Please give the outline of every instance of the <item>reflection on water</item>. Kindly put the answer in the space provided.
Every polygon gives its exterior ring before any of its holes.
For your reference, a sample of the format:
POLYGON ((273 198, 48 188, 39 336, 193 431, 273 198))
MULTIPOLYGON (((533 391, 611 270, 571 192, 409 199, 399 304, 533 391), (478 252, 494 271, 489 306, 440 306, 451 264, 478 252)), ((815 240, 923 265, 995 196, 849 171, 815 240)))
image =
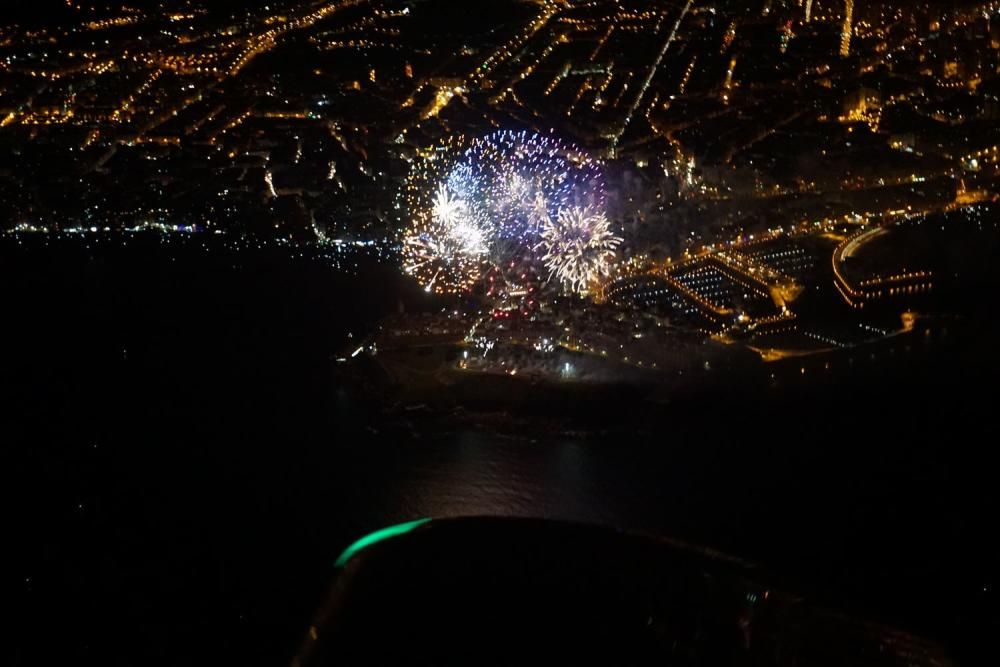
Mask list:
POLYGON ((421 460, 400 482, 399 506, 410 513, 436 517, 479 515, 554 517, 583 521, 606 521, 611 517, 592 487, 593 481, 580 454, 578 443, 559 441, 540 444, 470 432, 462 432, 431 444, 435 453, 421 460))

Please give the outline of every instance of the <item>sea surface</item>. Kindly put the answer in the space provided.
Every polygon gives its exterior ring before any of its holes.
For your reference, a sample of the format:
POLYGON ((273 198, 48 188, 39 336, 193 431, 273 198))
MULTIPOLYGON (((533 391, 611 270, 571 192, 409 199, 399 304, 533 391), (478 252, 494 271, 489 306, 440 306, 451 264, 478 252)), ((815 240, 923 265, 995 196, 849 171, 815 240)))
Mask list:
POLYGON ((529 417, 497 407, 480 413, 428 414, 363 401, 339 377, 334 360, 391 311, 436 307, 387 265, 367 260, 336 262, 283 247, 243 248, 142 235, 124 238, 2 240, 0 274, 4 288, 2 367, 5 551, 15 557, 5 569, 13 618, 0 651, 4 665, 98 664, 109 665, 287 665, 335 573, 333 562, 347 545, 368 531, 418 517, 477 515, 531 516, 605 524, 704 545, 750 560, 786 584, 823 603, 939 638, 972 665, 999 628, 998 599, 996 404, 997 351, 991 323, 956 321, 851 360, 850 370, 824 377, 783 378, 771 391, 742 390, 743 378, 721 378, 719 390, 656 404, 626 399, 546 418, 543 403, 529 417))

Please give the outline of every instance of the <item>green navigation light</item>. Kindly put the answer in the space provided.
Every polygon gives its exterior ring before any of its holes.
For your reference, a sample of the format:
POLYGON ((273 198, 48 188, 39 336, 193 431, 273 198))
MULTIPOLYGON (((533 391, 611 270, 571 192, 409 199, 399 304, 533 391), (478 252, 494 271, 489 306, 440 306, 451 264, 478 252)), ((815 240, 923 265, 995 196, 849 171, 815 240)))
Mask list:
POLYGON ((407 533, 420 526, 432 520, 428 518, 423 518, 387 527, 371 533, 359 539, 346 548, 339 557, 335 563, 335 567, 342 567, 358 552, 378 542, 407 533))

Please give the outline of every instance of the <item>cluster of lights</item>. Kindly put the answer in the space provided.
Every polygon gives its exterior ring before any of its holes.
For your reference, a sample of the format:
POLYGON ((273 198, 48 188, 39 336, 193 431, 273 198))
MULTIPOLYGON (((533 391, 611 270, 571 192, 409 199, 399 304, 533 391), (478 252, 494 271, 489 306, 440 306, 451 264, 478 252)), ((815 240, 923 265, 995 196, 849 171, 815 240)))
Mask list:
POLYGON ((476 83, 484 83, 487 76, 500 64, 510 58, 516 53, 559 12, 558 6, 553 2, 546 0, 542 4, 542 9, 532 22, 506 44, 495 52, 481 64, 477 71, 471 77, 476 83))
POLYGON ((933 288, 932 278, 933 274, 929 271, 907 271, 884 277, 878 276, 863 280, 855 285, 848 278, 842 270, 843 261, 854 254, 860 246, 885 233, 886 225, 866 229, 862 228, 848 237, 837 246, 832 257, 832 265, 834 276, 834 285, 849 306, 856 309, 864 308, 867 302, 890 296, 927 292, 933 288))
POLYGON ((259 54, 267 52, 275 47, 279 39, 287 32, 309 28, 317 22, 326 18, 337 11, 361 4, 361 0, 343 0, 339 2, 328 3, 309 13, 292 20, 283 22, 260 34, 251 36, 246 42, 245 48, 237 57, 229 69, 229 75, 234 76, 259 54))
POLYGON ((86 29, 94 31, 108 28, 124 26, 135 24, 139 21, 139 17, 135 16, 124 16, 92 21, 85 24, 86 29))
POLYGON ((668 49, 674 40, 682 22, 693 4, 693 0, 688 0, 682 9, 680 14, 664 42, 645 79, 633 103, 626 114, 619 130, 614 134, 612 145, 616 146, 627 128, 635 112, 638 108, 658 69, 668 49))
POLYGON ((358 38, 357 39, 341 40, 337 40, 321 43, 321 49, 328 51, 345 48, 354 49, 363 49, 376 48, 401 51, 405 49, 401 44, 385 41, 380 41, 358 38))

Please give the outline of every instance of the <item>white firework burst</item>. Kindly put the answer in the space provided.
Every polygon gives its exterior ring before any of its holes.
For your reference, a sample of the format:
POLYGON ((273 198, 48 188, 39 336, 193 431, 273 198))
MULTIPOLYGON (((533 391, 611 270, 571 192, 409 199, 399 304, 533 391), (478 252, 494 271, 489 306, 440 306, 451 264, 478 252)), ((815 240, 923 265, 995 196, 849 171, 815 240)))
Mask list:
POLYGON ((439 187, 432 204, 432 213, 436 221, 440 224, 447 226, 454 224, 458 219, 466 214, 467 210, 467 203, 463 200, 452 195, 449 191, 446 185, 442 183, 439 187))
POLYGON ((432 207, 432 214, 434 221, 446 235, 450 237, 461 251, 469 255, 479 255, 486 251, 487 234, 483 225, 466 200, 453 196, 445 185, 441 184, 434 199, 432 207))
POLYGON ((445 230, 437 225, 428 225, 423 231, 407 233, 402 240, 405 254, 404 271, 408 274, 420 277, 426 291, 449 292, 463 291, 479 277, 481 271, 482 253, 469 252, 469 243, 463 240, 450 229, 445 230))
POLYGON ((478 278, 488 245, 489 234, 485 220, 479 208, 453 193, 442 182, 433 198, 429 211, 422 216, 423 220, 404 235, 403 242, 405 259, 404 269, 409 275, 420 276, 426 291, 451 292, 463 291, 478 278))
POLYGON ((604 214, 589 207, 570 207, 559 210, 555 218, 548 217, 542 227, 540 247, 544 250, 543 259, 551 277, 557 278, 565 289, 581 292, 608 273, 617 248, 622 239, 611 232, 610 222, 604 214))

